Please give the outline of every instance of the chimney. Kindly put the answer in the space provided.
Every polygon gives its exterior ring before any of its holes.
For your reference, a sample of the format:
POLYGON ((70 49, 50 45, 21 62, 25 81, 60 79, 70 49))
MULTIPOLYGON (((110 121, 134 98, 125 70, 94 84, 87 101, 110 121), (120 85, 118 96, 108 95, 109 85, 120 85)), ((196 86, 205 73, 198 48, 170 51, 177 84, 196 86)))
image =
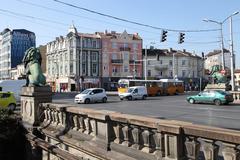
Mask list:
POLYGON ((183 49, 184 54, 186 51, 186 49, 183 49))
POLYGON ((108 32, 106 28, 105 33, 106 35, 108 32))
POLYGON ((169 52, 172 52, 174 50, 171 48, 169 48, 169 52))

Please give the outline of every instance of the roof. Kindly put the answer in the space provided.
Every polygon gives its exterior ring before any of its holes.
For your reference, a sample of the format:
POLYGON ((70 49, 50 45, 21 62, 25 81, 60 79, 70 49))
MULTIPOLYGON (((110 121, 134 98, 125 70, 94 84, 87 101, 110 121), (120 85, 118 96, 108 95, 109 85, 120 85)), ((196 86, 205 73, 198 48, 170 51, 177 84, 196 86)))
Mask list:
POLYGON ((115 39, 119 38, 122 34, 126 34, 134 40, 142 40, 142 39, 139 35, 138 33, 130 34, 129 34, 125 31, 122 33, 118 33, 115 31, 107 32, 107 30, 104 32, 96 32, 97 35, 98 33, 101 37, 102 38, 108 38, 115 39))
MULTIPOLYGON (((213 51, 208 53, 206 56, 207 57, 213 56, 216 55, 221 54, 223 52, 220 50, 213 50, 213 51)), ((224 48, 224 53, 229 53, 230 51, 224 48)))
POLYGON ((29 31, 25 29, 13 29, 12 32, 19 32, 27 34, 36 34, 33 32, 29 31))
MULTIPOLYGON (((169 50, 167 49, 147 49, 147 55, 152 56, 158 56, 156 55, 163 56, 173 56, 174 53, 174 56, 185 57, 190 57, 203 58, 201 57, 196 54, 185 51, 187 50, 180 51, 182 50, 174 50, 170 48, 169 50)), ((144 54, 145 56, 145 51, 146 53, 145 49, 142 49, 143 56, 144 54)))
POLYGON ((240 69, 236 69, 234 73, 240 73, 240 69))

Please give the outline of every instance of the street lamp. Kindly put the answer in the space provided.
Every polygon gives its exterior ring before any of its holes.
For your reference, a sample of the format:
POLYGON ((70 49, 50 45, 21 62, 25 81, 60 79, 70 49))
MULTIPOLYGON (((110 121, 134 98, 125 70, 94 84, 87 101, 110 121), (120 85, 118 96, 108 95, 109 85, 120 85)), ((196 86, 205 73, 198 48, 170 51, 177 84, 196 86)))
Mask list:
POLYGON ((210 22, 218 24, 220 27, 221 42, 221 46, 222 58, 222 69, 225 70, 225 62, 224 53, 224 49, 223 34, 223 29, 222 28, 223 24, 226 20, 239 13, 240 12, 235 12, 226 18, 221 22, 220 22, 213 20, 207 19, 203 19, 203 21, 208 22, 210 22))
POLYGON ((231 81, 232 91, 236 90, 235 89, 234 74, 234 69, 235 71, 234 66, 234 56, 233 41, 233 37, 232 22, 232 16, 235 15, 236 15, 240 12, 235 12, 230 18, 230 39, 231 45, 230 43, 231 53, 230 59, 231 61, 231 81))

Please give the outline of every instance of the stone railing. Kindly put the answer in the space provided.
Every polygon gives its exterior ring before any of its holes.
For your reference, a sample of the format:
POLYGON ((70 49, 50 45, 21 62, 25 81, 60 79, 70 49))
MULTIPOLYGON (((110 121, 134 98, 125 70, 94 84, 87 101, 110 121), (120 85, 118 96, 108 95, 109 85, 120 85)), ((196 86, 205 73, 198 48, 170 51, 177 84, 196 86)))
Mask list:
POLYGON ((172 160, 189 159, 193 160, 198 159, 216 160, 222 157, 225 160, 239 160, 240 132, 232 130, 218 128, 194 124, 185 122, 168 120, 163 120, 125 114, 103 110, 85 109, 73 106, 48 103, 42 103, 41 107, 44 117, 39 129, 45 136, 45 140, 51 144, 57 146, 63 150, 73 155, 91 159, 134 160, 140 159, 149 160, 161 160, 159 159, 172 160))
POLYGON ((240 100, 240 91, 229 91, 233 94, 234 100, 240 100))

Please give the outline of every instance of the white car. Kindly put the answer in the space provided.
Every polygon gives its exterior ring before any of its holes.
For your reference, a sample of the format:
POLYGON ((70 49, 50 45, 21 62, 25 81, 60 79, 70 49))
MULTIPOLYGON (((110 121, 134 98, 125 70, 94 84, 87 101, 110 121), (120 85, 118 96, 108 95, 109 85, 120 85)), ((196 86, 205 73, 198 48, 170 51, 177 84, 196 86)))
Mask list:
POLYGON ((106 103, 107 101, 107 96, 105 90, 102 88, 90 88, 88 89, 87 89, 83 91, 79 94, 75 96, 75 103, 85 103, 87 104, 93 102, 101 102, 106 103))
POLYGON ((126 99, 130 100, 137 99, 146 99, 148 95, 147 92, 147 90, 145 86, 132 86, 134 87, 129 87, 126 93, 119 93, 120 100, 126 99))

